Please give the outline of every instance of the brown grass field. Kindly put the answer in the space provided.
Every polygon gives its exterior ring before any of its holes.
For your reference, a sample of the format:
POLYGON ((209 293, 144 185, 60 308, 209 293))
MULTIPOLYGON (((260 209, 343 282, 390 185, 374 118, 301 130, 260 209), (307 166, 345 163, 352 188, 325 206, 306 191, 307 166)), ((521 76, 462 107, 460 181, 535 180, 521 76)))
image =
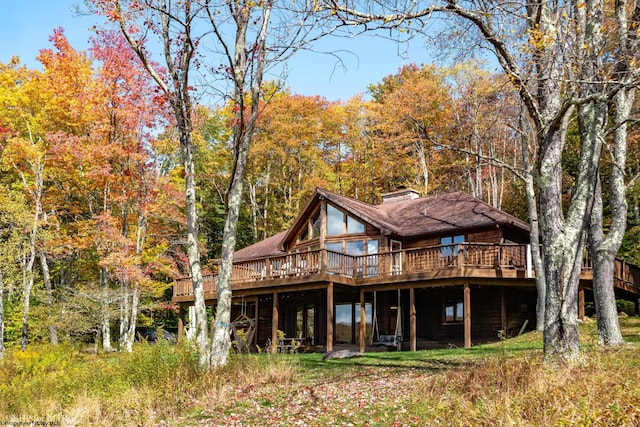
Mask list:
POLYGON ((572 366, 553 366, 543 363, 541 334, 534 332, 512 339, 471 348, 407 352, 367 353, 364 357, 323 362, 321 354, 233 355, 228 366, 218 371, 203 372, 197 366, 197 359, 187 346, 138 344, 131 354, 92 354, 76 346, 33 345, 26 351, 9 349, 0 363, 0 425, 29 425, 105 426, 377 426, 640 426, 640 317, 622 317, 620 321, 627 344, 622 348, 603 350, 596 347, 595 322, 589 321, 581 324, 582 362, 572 366))

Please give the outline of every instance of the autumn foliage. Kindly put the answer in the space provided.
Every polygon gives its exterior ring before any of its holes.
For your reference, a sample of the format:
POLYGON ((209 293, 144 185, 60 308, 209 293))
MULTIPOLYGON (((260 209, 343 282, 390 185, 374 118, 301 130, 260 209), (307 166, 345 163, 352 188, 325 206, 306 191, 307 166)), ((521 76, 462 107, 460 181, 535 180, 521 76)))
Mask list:
MULTIPOLYGON (((37 296, 33 303, 37 319, 47 319, 60 330, 61 340, 87 334, 96 339, 125 322, 121 335, 131 334, 137 324, 151 324, 157 308, 169 305, 166 292, 174 276, 186 274, 188 264, 184 249, 185 218, 183 189, 185 177, 177 147, 178 132, 165 97, 145 72, 119 32, 97 31, 89 51, 74 50, 61 28, 51 35, 51 48, 39 51, 42 70, 28 69, 16 58, 0 66, 0 185, 3 190, 3 224, 19 224, 23 238, 4 232, 3 242, 13 241, 17 252, 1 252, 0 269, 4 276, 8 306, 15 314, 26 292, 24 277, 33 276, 37 296), (62 311, 70 307, 88 313, 81 325, 66 321, 62 311), (50 271, 48 285, 41 269, 41 259, 50 271), (134 307, 145 307, 138 318, 134 307)), ((255 133, 251 143, 237 238, 239 248, 289 228, 315 187, 323 187, 371 203, 378 202, 381 194, 405 185, 426 194, 462 189, 496 206, 524 216, 522 184, 514 172, 521 169, 522 147, 518 140, 519 110, 513 91, 503 75, 492 75, 473 62, 450 68, 409 64, 369 87, 368 93, 343 101, 293 94, 278 82, 264 82, 255 133)), ((231 136, 239 108, 231 102, 218 108, 196 105, 192 119, 197 176, 200 240, 205 263, 219 256, 234 148, 231 136)), ((32 326, 32 337, 45 340, 47 326, 37 323, 32 326)), ((631 236, 624 248, 631 258, 638 255, 631 236)), ((18 330, 18 315, 14 315, 11 331, 18 330)), ((18 339, 13 331, 9 341, 18 339)))

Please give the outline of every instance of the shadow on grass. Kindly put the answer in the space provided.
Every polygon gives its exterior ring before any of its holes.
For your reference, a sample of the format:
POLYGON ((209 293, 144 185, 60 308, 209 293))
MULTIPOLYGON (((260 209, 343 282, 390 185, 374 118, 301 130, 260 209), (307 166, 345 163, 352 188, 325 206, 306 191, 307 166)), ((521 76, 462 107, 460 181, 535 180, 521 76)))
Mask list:
POLYGON ((322 360, 322 354, 304 355, 299 358, 300 367, 309 371, 328 373, 338 376, 342 373, 357 368, 363 369, 368 368, 369 372, 376 369, 413 370, 419 370, 429 373, 433 373, 470 366, 477 362, 488 358, 501 357, 509 358, 541 352, 541 344, 536 335, 532 338, 526 338, 514 343, 505 344, 495 343, 468 348, 432 349, 413 352, 406 351, 400 352, 368 352, 361 356, 351 358, 326 361, 322 360))
MULTIPOLYGON (((531 331, 517 337, 467 348, 454 347, 450 348, 395 352, 367 352, 363 356, 346 359, 339 359, 324 361, 322 353, 286 355, 295 359, 307 378, 327 376, 338 379, 342 375, 353 375, 355 369, 370 375, 378 370, 382 371, 390 369, 399 370, 421 370, 427 373, 435 373, 469 366, 489 358, 538 357, 543 358, 542 332, 531 331)), ((626 343, 640 343, 640 317, 620 318, 620 324, 626 343)), ((596 341, 597 335, 595 328, 595 322, 585 322, 580 324, 581 347, 586 350, 591 349, 596 341)))

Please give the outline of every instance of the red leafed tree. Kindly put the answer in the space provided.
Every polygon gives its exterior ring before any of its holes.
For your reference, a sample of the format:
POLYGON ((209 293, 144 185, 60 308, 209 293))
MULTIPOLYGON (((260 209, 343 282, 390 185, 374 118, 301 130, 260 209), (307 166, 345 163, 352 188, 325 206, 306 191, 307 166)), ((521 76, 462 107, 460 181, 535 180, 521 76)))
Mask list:
MULTIPOLYGON (((91 53, 93 58, 102 64, 95 78, 99 84, 96 94, 102 102, 96 105, 96 121, 91 130, 91 140, 95 145, 89 167, 95 191, 99 190, 102 196, 102 213, 97 222, 102 225, 100 236, 108 241, 114 238, 113 230, 118 230, 120 237, 117 250, 102 253, 103 257, 100 265, 103 289, 107 287, 105 278, 112 277, 120 287, 120 334, 119 345, 121 350, 131 351, 134 336, 141 289, 150 286, 149 274, 154 269, 146 269, 145 251, 157 244, 166 242, 148 240, 149 213, 152 209, 157 193, 157 187, 162 179, 156 171, 150 149, 154 139, 152 133, 163 121, 163 97, 158 96, 147 73, 143 71, 142 65, 120 32, 108 31, 99 33, 92 41, 91 53), (101 162, 95 162, 95 152, 101 157, 101 162)), ((110 343, 108 336, 109 326, 108 311, 105 307, 102 324, 103 346, 108 347, 110 343)))

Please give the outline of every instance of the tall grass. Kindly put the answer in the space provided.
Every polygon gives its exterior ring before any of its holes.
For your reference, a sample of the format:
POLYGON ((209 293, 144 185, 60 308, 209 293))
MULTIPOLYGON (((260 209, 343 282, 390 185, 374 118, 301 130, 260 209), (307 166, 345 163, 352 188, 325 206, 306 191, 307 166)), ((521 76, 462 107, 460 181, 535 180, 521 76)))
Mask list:
POLYGON ((11 348, 0 363, 0 420, 59 422, 63 425, 94 426, 131 425, 141 426, 232 425, 291 425, 292 420, 307 416, 307 425, 344 425, 551 426, 640 426, 640 318, 621 319, 622 330, 629 345, 613 350, 598 350, 594 322, 585 322, 580 330, 584 359, 580 365, 550 367, 543 363, 540 333, 529 333, 515 339, 467 349, 447 349, 434 351, 371 353, 359 358, 324 362, 320 354, 280 354, 232 355, 228 366, 216 371, 202 371, 192 350, 186 346, 171 346, 163 342, 156 345, 135 345, 133 353, 92 354, 74 346, 30 346, 26 352, 11 348))
POLYGON ((155 425, 199 411, 201 406, 214 405, 233 396, 236 390, 249 384, 285 386, 293 381, 297 374, 297 365, 293 359, 253 355, 232 357, 228 366, 218 371, 202 371, 198 366, 196 355, 187 346, 171 346, 161 342, 157 345, 139 345, 130 353, 91 354, 78 347, 64 345, 54 346, 31 346, 25 351, 9 350, 0 364, 0 420, 60 422, 64 425, 155 425))
POLYGON ((410 413, 431 424, 491 426, 640 426, 640 373, 635 349, 626 348, 615 351, 601 352, 593 350, 586 352, 582 363, 574 366, 552 367, 543 364, 540 353, 524 357, 496 357, 475 363, 465 369, 451 370, 425 384, 421 384, 412 392, 410 413))

